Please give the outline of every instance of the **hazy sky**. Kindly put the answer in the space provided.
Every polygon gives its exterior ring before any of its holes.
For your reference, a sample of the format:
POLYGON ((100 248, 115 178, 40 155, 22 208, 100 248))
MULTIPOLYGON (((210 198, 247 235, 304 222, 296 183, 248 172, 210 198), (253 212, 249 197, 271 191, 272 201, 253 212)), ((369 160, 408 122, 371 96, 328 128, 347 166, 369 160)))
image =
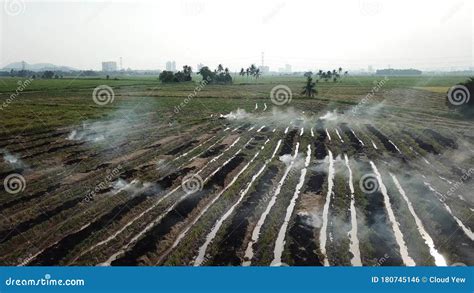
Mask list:
POLYGON ((255 63, 261 65, 261 51, 265 52, 265 64, 275 70, 287 63, 291 64, 294 70, 315 69, 328 69, 341 66, 348 69, 365 68, 370 64, 375 68, 396 67, 413 67, 423 69, 461 69, 473 67, 473 1, 443 0, 347 0, 326 1, 244 0, 106 1, 47 1, 1 0, 0 28, 0 68, 12 62, 24 60, 29 63, 40 63, 44 62, 70 66, 81 69, 100 69, 101 61, 113 60, 118 62, 121 55, 125 68, 140 69, 163 69, 167 60, 176 60, 178 67, 188 63, 194 68, 201 62, 212 67, 222 63, 233 70, 255 63))

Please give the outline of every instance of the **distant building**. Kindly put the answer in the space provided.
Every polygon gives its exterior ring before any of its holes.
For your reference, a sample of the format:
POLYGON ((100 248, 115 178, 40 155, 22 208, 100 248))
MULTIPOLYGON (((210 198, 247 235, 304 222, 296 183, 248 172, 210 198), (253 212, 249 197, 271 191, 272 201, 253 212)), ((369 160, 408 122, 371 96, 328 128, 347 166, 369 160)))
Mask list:
POLYGON ((368 70, 368 73, 373 73, 374 71, 372 65, 369 65, 368 68, 367 72, 368 70))
POLYGON ((260 72, 263 74, 268 73, 270 70, 269 66, 259 66, 260 72))
POLYGON ((113 61, 108 61, 106 62, 102 62, 102 71, 106 72, 110 72, 117 71, 117 62, 113 61))
POLYGON ((290 73, 292 72, 292 68, 290 64, 285 64, 285 67, 281 67, 277 70, 281 73, 290 73))
POLYGON ((175 72, 176 70, 176 62, 174 61, 170 61, 166 62, 166 70, 169 71, 175 72))
POLYGON ((422 71, 415 69, 394 69, 388 68, 390 69, 381 69, 376 71, 376 75, 393 76, 414 76, 421 75, 422 73, 422 71))

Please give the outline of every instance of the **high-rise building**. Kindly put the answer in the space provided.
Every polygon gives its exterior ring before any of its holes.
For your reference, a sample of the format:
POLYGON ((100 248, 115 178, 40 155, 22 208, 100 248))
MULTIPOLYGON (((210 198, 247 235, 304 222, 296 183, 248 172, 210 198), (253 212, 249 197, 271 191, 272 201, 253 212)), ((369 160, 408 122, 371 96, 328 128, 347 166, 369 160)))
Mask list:
POLYGON ((102 62, 102 71, 106 72, 110 72, 117 71, 117 63, 114 61, 105 61, 107 62, 102 62))
POLYGON ((267 73, 271 70, 270 69, 269 66, 265 66, 264 61, 264 52, 262 52, 261 55, 261 66, 259 66, 260 71, 262 74, 267 73))
POLYGON ((292 68, 290 64, 285 64, 285 66, 283 67, 281 67, 277 70, 281 73, 290 73, 292 72, 292 68))
POLYGON ((262 74, 267 73, 271 70, 270 69, 269 66, 259 66, 260 71, 262 74))
POLYGON ((176 62, 174 61, 170 61, 166 62, 166 70, 169 71, 175 72, 176 70, 176 62))

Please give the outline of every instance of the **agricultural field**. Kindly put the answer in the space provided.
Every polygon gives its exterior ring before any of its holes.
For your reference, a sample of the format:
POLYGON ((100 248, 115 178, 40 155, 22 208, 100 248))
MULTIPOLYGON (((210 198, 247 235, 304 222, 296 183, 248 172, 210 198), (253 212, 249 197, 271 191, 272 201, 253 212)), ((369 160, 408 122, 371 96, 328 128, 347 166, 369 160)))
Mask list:
POLYGON ((364 77, 348 75, 339 82, 318 82, 318 95, 310 98, 300 94, 306 79, 302 76, 262 77, 258 79, 235 77, 231 85, 202 84, 198 75, 193 82, 161 84, 156 77, 35 80, 0 78, 0 217, 0 264, 10 266, 78 265, 93 266, 270 266, 425 266, 474 265, 474 184, 472 180, 474 157, 474 124, 446 105, 446 91, 468 77, 364 77))

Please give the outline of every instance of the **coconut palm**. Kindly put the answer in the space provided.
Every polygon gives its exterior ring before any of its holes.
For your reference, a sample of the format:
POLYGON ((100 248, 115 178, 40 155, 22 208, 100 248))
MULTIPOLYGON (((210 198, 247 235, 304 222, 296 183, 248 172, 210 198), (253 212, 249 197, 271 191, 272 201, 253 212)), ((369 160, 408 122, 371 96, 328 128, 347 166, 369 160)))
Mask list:
POLYGON ((254 64, 251 64, 250 68, 249 66, 250 75, 254 76, 255 74, 255 70, 256 72, 257 68, 254 64))
POLYGON ((260 74, 260 69, 256 69, 254 75, 255 79, 258 79, 260 77, 261 73, 260 74))
POLYGON ((313 82, 313 80, 311 76, 309 76, 308 75, 306 84, 303 88, 303 90, 301 94, 305 95, 308 97, 312 97, 317 94, 316 83, 317 82, 313 82))

